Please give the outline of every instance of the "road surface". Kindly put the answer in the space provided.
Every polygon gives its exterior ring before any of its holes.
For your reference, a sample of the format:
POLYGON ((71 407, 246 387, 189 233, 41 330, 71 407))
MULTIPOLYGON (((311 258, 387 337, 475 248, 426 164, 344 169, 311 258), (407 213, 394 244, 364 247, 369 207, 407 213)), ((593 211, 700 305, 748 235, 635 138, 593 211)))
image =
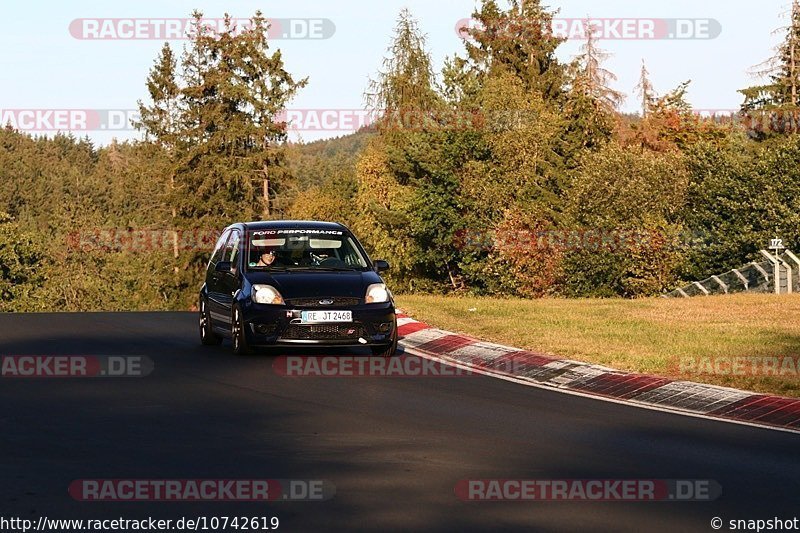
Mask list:
MULTIPOLYGON (((447 378, 288 378, 274 371, 275 354, 235 357, 227 343, 213 348, 199 346, 195 314, 184 313, 0 314, 0 355, 142 355, 153 361, 153 373, 142 378, 0 379, 0 517, 83 519, 240 515, 278 517, 282 531, 339 530, 471 531, 476 530, 711 531, 711 518, 738 519, 793 518, 800 510, 800 439, 797 435, 645 410, 528 387, 482 376, 447 378), (604 502, 463 502, 453 491, 459 480, 485 478, 544 479, 702 479, 718 481, 724 491, 716 501, 604 502), (335 496, 328 501, 272 502, 81 502, 71 497, 67 489, 75 479, 323 479, 335 486, 335 496)), ((292 352, 317 356, 320 352, 292 352)))

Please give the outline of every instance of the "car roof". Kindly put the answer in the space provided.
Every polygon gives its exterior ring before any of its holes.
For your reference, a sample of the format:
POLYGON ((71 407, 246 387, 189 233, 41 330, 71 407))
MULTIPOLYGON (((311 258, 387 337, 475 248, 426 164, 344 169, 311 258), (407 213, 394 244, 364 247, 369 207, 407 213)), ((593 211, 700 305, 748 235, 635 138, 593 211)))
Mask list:
POLYGON ((243 223, 242 224, 246 230, 288 229, 309 229, 332 230, 349 231, 347 227, 339 223, 332 222, 316 221, 281 220, 279 221, 255 221, 243 223))

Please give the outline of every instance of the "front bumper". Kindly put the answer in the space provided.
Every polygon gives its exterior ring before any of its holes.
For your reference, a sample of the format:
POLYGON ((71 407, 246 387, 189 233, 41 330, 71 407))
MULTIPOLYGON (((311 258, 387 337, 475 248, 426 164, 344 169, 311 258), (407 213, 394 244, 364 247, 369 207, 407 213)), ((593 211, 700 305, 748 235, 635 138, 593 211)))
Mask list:
POLYGON ((242 307, 242 316, 248 344, 254 346, 334 346, 344 347, 365 346, 389 346, 396 335, 396 315, 393 303, 373 304, 341 307, 335 305, 335 310, 352 311, 353 323, 333 323, 306 325, 300 323, 300 313, 305 310, 320 311, 319 307, 299 307, 263 305, 248 301, 242 307))

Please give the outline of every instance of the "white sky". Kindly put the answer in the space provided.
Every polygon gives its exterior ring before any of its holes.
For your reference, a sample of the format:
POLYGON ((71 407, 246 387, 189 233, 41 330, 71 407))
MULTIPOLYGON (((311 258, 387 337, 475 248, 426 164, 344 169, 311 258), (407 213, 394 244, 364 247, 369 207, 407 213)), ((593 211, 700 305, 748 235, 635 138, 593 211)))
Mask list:
MULTIPOLYGON (((459 20, 469 18, 475 6, 475 0, 341 0, 246 1, 228 2, 196 0, 116 2, 100 1, 45 2, 34 0, 4 4, 6 23, 0 39, 0 118, 10 110, 37 109, 127 110, 136 108, 136 100, 146 96, 145 78, 164 40, 83 40, 72 37, 69 23, 78 18, 138 18, 155 19, 188 17, 192 10, 199 7, 207 17, 221 17, 226 11, 237 17, 249 17, 259 8, 269 18, 328 19, 335 24, 335 33, 328 39, 281 39, 272 43, 283 51, 286 67, 298 78, 310 76, 309 86, 301 92, 289 108, 324 110, 355 110, 363 107, 362 95, 369 79, 381 65, 399 10, 407 6, 419 21, 438 69, 446 56, 462 52, 463 44, 455 29, 459 20)), ((768 57, 782 36, 772 31, 786 24, 789 0, 702 0, 639 1, 627 0, 544 0, 553 8, 559 8, 563 18, 625 18, 715 19, 723 30, 715 39, 602 40, 600 45, 614 55, 605 66, 619 77, 615 87, 629 95, 624 111, 638 110, 633 89, 637 83, 641 60, 645 58, 656 89, 663 93, 685 80, 692 79, 688 98, 696 109, 737 109, 742 100, 736 90, 755 83, 747 70, 768 57)), ((104 145, 114 136, 121 139, 137 137, 136 131, 77 131, 104 145)), ((309 140, 348 133, 344 131, 304 131, 300 138, 309 140)), ((566 61, 576 53, 580 41, 568 41, 558 53, 566 61)), ((181 41, 171 42, 179 50, 181 41)))

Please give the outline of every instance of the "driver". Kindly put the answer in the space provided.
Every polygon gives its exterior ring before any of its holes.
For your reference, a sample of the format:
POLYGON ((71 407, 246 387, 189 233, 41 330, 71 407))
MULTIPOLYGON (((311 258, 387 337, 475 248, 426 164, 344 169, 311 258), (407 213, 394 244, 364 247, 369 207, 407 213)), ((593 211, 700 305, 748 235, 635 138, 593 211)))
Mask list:
POLYGON ((260 258, 256 266, 259 267, 267 267, 271 266, 275 263, 277 258, 274 250, 264 250, 260 256, 260 258))

